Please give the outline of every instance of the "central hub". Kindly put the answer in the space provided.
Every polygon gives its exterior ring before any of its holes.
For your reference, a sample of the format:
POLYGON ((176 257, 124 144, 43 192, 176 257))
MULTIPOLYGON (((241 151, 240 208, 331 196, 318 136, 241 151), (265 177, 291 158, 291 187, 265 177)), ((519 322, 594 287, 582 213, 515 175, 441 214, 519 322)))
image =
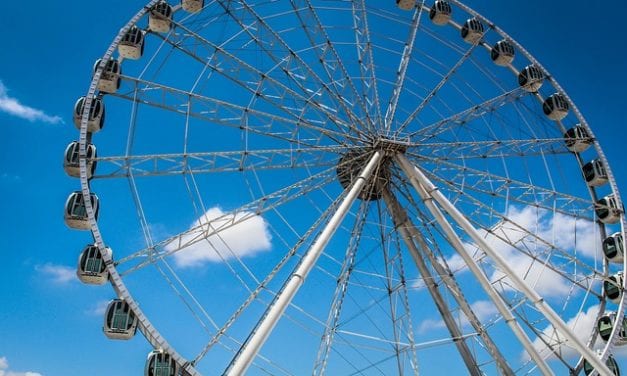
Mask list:
POLYGON ((371 201, 380 199, 383 195, 383 191, 390 182, 391 175, 390 168, 391 158, 395 153, 404 152, 407 148, 407 143, 385 138, 379 138, 372 141, 372 146, 361 149, 353 149, 343 155, 338 162, 337 171, 338 178, 340 183, 344 189, 351 187, 372 156, 372 152, 376 150, 384 153, 384 157, 381 162, 375 169, 364 186, 358 197, 363 200, 371 201))

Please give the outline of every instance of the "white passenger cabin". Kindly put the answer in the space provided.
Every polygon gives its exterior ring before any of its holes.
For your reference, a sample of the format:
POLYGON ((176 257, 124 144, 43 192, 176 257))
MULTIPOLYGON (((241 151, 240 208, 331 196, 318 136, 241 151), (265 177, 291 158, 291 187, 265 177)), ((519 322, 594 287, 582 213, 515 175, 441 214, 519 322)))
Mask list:
POLYGON ((509 41, 505 40, 501 40, 494 45, 491 49, 490 54, 491 60, 497 65, 502 66, 506 66, 512 63, 514 59, 515 54, 515 50, 513 45, 509 41))
POLYGON ((437 0, 431 8, 429 13, 429 17, 432 22, 437 25, 443 25, 447 24, 450 20, 452 15, 452 8, 449 2, 441 0, 437 0))
POLYGON ((566 99, 566 97, 559 93, 555 93, 547 98, 546 99, 543 104, 543 111, 546 116, 552 120, 561 120, 567 116, 569 109, 569 105, 566 99))
POLYGON ((603 241, 602 246, 604 254, 608 261, 614 263, 622 264, 624 259, 624 246, 622 234, 619 232, 617 232, 609 236, 603 241))
POLYGON ((461 35, 464 41, 471 44, 476 44, 480 41, 483 36, 484 31, 484 27, 481 21, 476 18, 469 18, 463 25, 461 29, 461 35))
MULTIPOLYGON (((121 79, 120 77, 122 73, 121 65, 117 59, 111 59, 105 63, 99 80, 97 86, 98 90, 103 93, 107 93, 111 94, 116 93, 119 88, 121 83, 121 79)), ((96 72, 100 65, 103 59, 98 59, 94 65, 94 72, 96 72)))
POLYGON ((181 2, 183 10, 190 13, 194 13, 199 11, 203 8, 204 4, 204 0, 182 0, 181 2))
POLYGON ((597 201, 595 211, 599 220, 604 223, 609 224, 614 224, 618 222, 620 218, 620 210, 618 204, 614 195, 609 195, 597 201))
POLYGON ((171 356, 167 353, 161 350, 155 350, 150 352, 147 358, 145 367, 144 376, 179 376, 180 368, 171 356))
POLYGON ((144 31, 136 26, 132 26, 126 33, 122 38, 118 45, 118 51, 121 57, 134 60, 140 59, 143 54, 144 48, 144 31))
POLYGON ((131 338, 135 335, 138 323, 138 319, 126 301, 119 299, 114 299, 109 304, 105 313, 103 331, 106 336, 111 339, 127 340, 131 338))
MULTIPOLYGON (((64 217, 66 225, 71 228, 81 230, 90 230, 90 225, 84 200, 83 195, 81 191, 75 191, 69 195, 65 205, 65 212, 64 217)), ((96 195, 92 193, 90 197, 91 204, 94 211, 95 218, 97 219, 99 211, 99 201, 96 195)))
POLYGON ((537 66, 533 65, 528 65, 519 72, 518 79, 519 84, 526 92, 537 92, 541 87, 543 83, 544 78, 544 74, 537 66))
POLYGON ((618 331, 617 338, 615 342, 616 345, 623 345, 627 344, 627 317, 623 316, 622 320, 617 320, 616 312, 607 312, 602 316, 601 316, 597 322, 597 328, 599 332, 599 335, 603 341, 607 341, 610 337, 612 331, 615 325, 621 325, 618 331))
MULTIPOLYGON (((109 274, 104 261, 103 256, 99 248, 95 245, 92 244, 85 247, 79 256, 77 266, 77 275, 80 281, 86 284, 101 285, 107 282, 109 277, 109 274)), ((108 248, 106 248, 106 252, 110 255, 112 251, 108 248)))
MULTIPOLYGON (((95 133, 101 130, 104 126, 105 114, 105 108, 102 99, 98 97, 93 97, 90 106, 89 116, 88 114, 87 132, 91 133, 95 133)), ((81 123, 86 102, 86 97, 82 96, 77 100, 74 107, 73 120, 75 127, 80 130, 81 126, 81 123)))
POLYGON ((583 165, 582 170, 583 174, 586 181, 589 186, 600 186, 608 182, 608 176, 603 164, 600 159, 595 159, 583 165))
MULTIPOLYGON (((605 363, 612 373, 616 376, 620 376, 620 370, 616 361, 612 355, 610 354, 605 363)), ((588 361, 587 359, 584 359, 583 366, 584 372, 586 376, 592 375, 596 371, 593 367, 588 361)), ((598 351, 597 357, 601 358, 601 350, 598 351)))
POLYGON ((603 290, 606 297, 616 304, 620 303, 620 299, 622 294, 623 278, 623 273, 622 271, 610 276, 604 281, 603 286, 603 290))
POLYGON ((580 153, 585 151, 592 145, 593 141, 584 127, 580 125, 576 125, 575 127, 568 129, 564 135, 566 147, 572 152, 580 153))
MULTIPOLYGON (((67 175, 73 177, 80 177, 80 159, 79 157, 80 145, 78 141, 72 141, 66 148, 64 155, 63 167, 67 175)), ((87 178, 90 179, 92 178, 96 168, 96 162, 95 158, 97 157, 96 148, 93 144, 89 143, 86 146, 86 156, 87 178)))
POLYGON ((154 32, 161 33, 166 33, 170 31, 172 20, 173 10, 171 6, 165 1, 159 1, 151 10, 149 14, 149 29, 154 32))

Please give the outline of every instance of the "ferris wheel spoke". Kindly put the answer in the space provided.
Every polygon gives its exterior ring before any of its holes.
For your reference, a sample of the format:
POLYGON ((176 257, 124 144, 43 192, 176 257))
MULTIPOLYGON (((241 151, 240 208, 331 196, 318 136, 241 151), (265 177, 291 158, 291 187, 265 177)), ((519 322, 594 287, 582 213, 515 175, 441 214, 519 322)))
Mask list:
MULTIPOLYGON (((494 240, 516 252, 528 262, 528 266, 523 275, 527 275, 541 266, 563 280, 568 282, 586 293, 601 299, 603 295, 591 290, 595 282, 602 278, 602 273, 578 258, 554 240, 548 239, 543 235, 528 229, 516 219, 509 218, 506 214, 499 212, 479 198, 468 195, 466 190, 464 197, 468 198, 464 204, 477 207, 477 211, 481 211, 482 215, 498 219, 498 225, 489 227, 470 217, 470 221, 475 227, 484 231, 494 240), (530 248, 529 243, 532 243, 534 248, 530 248)), ((459 194, 463 194, 460 187, 447 188, 459 194)), ((571 219, 577 219, 577 214, 570 214, 571 219)), ((439 181, 436 177, 432 181, 439 181)))
POLYGON ((328 220, 341 201, 338 197, 325 211, 321 213, 317 220, 309 228, 295 243, 283 257, 258 285, 254 290, 252 290, 247 298, 229 318, 216 332, 211 339, 194 359, 193 363, 196 364, 202 360, 213 346, 220 342, 221 338, 226 335, 228 331, 231 327, 254 301, 258 299, 259 295, 265 290, 267 290, 270 283, 285 266, 290 260, 297 256, 298 249, 309 239, 315 234, 322 224, 328 220))
POLYGON ((331 168, 299 181, 291 185, 265 195, 206 223, 202 222, 195 226, 178 234, 156 243, 151 247, 140 250, 117 261, 116 265, 122 265, 137 259, 141 259, 139 263, 131 267, 123 273, 125 275, 138 270, 160 259, 171 255, 234 226, 301 197, 330 183, 336 179, 336 173, 335 168, 331 168))
MULTIPOLYGON (((474 330, 479 338, 483 341, 483 345, 496 364, 501 374, 508 375, 513 375, 514 373, 488 331, 490 323, 483 324, 466 298, 453 272, 448 265, 439 245, 441 242, 434 235, 428 226, 423 226, 420 231, 411 220, 408 211, 398 204, 398 212, 402 214, 406 219, 406 226, 411 236, 415 239, 427 260, 450 293, 474 330)), ((407 206, 415 208, 417 213, 412 215, 418 217, 423 223, 427 223, 431 220, 418 207, 407 187, 404 185, 397 190, 411 203, 407 206)), ((447 234, 436 228, 442 237, 450 242, 448 238, 447 234)), ((451 247, 455 247, 451 241, 451 247)))
POLYGON ((464 192, 465 197, 471 192, 488 197, 498 198, 504 202, 513 202, 537 208, 551 212, 556 212, 571 217, 594 222, 594 218, 589 216, 594 205, 588 200, 551 189, 481 170, 444 160, 423 155, 417 156, 408 153, 409 157, 419 161, 426 161, 435 165, 432 171, 425 171, 431 178, 456 191, 464 192))
POLYGON ((386 268, 388 291, 396 292, 398 298, 401 302, 401 313, 397 315, 396 299, 390 294, 389 302, 391 311, 394 317, 392 317, 392 323, 394 327, 395 341, 395 349, 397 354, 398 362, 402 364, 402 357, 406 352, 410 368, 416 376, 419 372, 419 365, 417 353, 417 343, 415 335, 414 326, 415 318, 412 314, 408 289, 407 284, 408 279, 405 270, 407 270, 401 247, 401 243, 398 239, 398 233, 395 243, 395 254, 386 257, 388 267, 386 268), (404 336, 407 341, 407 345, 401 344, 404 336), (395 277, 395 269, 398 276, 398 282, 395 277))
POLYGON ((459 69, 470 57, 479 45, 478 43, 473 43, 449 70, 446 74, 444 74, 439 82, 427 95, 409 115, 406 120, 403 121, 396 131, 396 135, 401 134, 413 121, 438 93, 442 87, 448 83, 452 76, 456 74, 459 69))
POLYGON ((501 107, 517 101, 521 98, 530 94, 520 87, 500 94, 492 98, 442 119, 434 123, 425 126, 411 133, 407 136, 411 141, 422 142, 433 139, 446 132, 453 131, 457 128, 461 127, 472 121, 497 112, 501 107))
POLYGON ((324 249, 345 217, 352 204, 363 189, 367 181, 381 161, 383 154, 377 151, 370 156, 367 163, 360 172, 357 178, 346 191, 343 200, 329 221, 304 255, 297 267, 282 287, 281 292, 273 301, 257 324, 244 344, 224 372, 229 375, 239 375, 245 372, 274 327, 316 263, 324 249))
MULTIPOLYGON (((464 362, 470 374, 478 376, 483 374, 479 368, 477 360, 468 346, 461 329, 452 314, 449 306, 441 293, 436 279, 430 272, 425 260, 426 246, 421 237, 415 238, 415 236, 420 234, 416 231, 411 231, 409 227, 413 227, 406 213, 402 208, 400 204, 389 190, 383 190, 383 198, 390 211, 395 224, 399 231, 399 235, 407 247, 436 306, 451 336, 454 340, 458 351, 464 362)), ((503 367, 509 368, 503 360, 503 367)))
POLYGON ((539 293, 530 286, 507 262, 482 236, 472 224, 437 188, 422 171, 415 167, 409 168, 410 162, 399 154, 404 171, 435 201, 454 219, 472 239, 495 263, 497 268, 507 275, 517 290, 521 292, 538 311, 553 327, 558 332, 568 340, 569 344, 597 370, 612 375, 607 365, 589 348, 582 342, 539 293))
POLYGON ((325 28, 322 23, 320 18, 310 0, 290 0, 290 3, 312 48, 316 54, 317 60, 322 66, 336 95, 343 102, 343 106, 350 108, 359 109, 363 115, 352 110, 347 111, 352 116, 349 120, 362 126, 363 130, 367 129, 372 131, 374 128, 373 120, 368 115, 368 109, 362 98, 363 93, 360 93, 356 88, 347 70, 343 60, 334 43, 327 33, 325 28))
POLYGON ((318 354, 313 367, 313 375, 324 375, 334 339, 339 326, 339 321, 342 310, 344 300, 346 296, 351 276, 354 269, 356 254, 358 248, 361 240, 361 234, 365 223, 368 206, 362 203, 354 223, 353 234, 349 241, 344 259, 342 263, 341 270, 337 278, 337 283, 336 287, 324 330, 318 350, 318 354))
POLYGON ((351 149, 339 146, 335 147, 325 147, 265 150, 249 150, 243 151, 160 154, 121 156, 102 156, 94 159, 98 166, 98 173, 93 176, 94 179, 119 178, 125 178, 131 175, 135 177, 192 174, 202 174, 240 171, 238 172, 267 170, 296 169, 307 169, 328 168, 337 164, 338 156, 351 149))
POLYGON ((420 0, 413 14, 408 38, 404 46, 396 77, 396 81, 393 87, 392 93, 386 111, 384 122, 384 128, 386 132, 390 131, 395 116, 398 103, 405 80, 407 69, 409 65, 414 46, 417 33, 420 23, 423 8, 424 0, 420 0))
POLYGON ((287 85, 270 76, 234 55, 224 48, 212 42, 181 24, 176 24, 177 28, 184 31, 185 36, 179 38, 192 38, 196 43, 194 51, 173 37, 169 38, 156 34, 165 42, 204 66, 221 75, 228 80, 246 91, 256 100, 260 99, 264 102, 272 106, 281 113, 288 114, 296 119, 301 119, 302 114, 312 110, 320 116, 325 124, 329 121, 339 132, 343 132, 347 138, 354 129, 350 122, 346 122, 339 117, 336 110, 302 95, 296 92, 287 85), (293 105, 283 104, 288 99, 299 105, 295 109, 293 105), (201 52, 212 58, 208 60, 200 57, 201 52), (201 47, 205 47, 205 51, 198 51, 201 47))
POLYGON ((356 47, 361 76, 362 95, 364 99, 366 107, 366 114, 372 124, 382 124, 382 119, 378 89, 378 83, 376 75, 376 68, 373 53, 373 45, 371 40, 369 23, 365 0, 356 0, 352 2, 353 23, 355 30, 356 47))
MULTIPOLYGON (((408 175, 412 185, 416 190, 423 201, 444 231, 449 242, 454 247, 490 297, 503 317, 527 352, 543 374, 552 375, 552 371, 548 366, 545 360, 536 349, 513 315, 511 309, 500 294, 479 267, 476 261, 468 252, 459 236, 445 217, 442 211, 436 204, 433 194, 439 195, 437 203, 442 204, 448 213, 457 212, 456 208, 430 183, 424 183, 428 186, 422 186, 422 181, 427 182, 429 178, 417 180, 417 167, 411 164, 404 156, 399 154, 396 159, 404 172, 408 175)), ((475 233, 472 239, 484 250, 490 247, 475 233)), ((577 350, 588 358, 591 352, 584 346, 579 346, 577 350)), ((559 330, 571 338, 569 330, 562 327, 559 330)), ((532 300, 533 305, 543 304, 543 301, 532 300)), ((465 217, 458 216, 455 220, 463 222, 465 217)), ((500 267, 508 268, 504 261, 500 263, 500 267)), ((552 323, 561 321, 554 316, 552 323)), ((471 225, 467 223, 463 225, 470 230, 471 225)), ((501 257, 492 253, 489 256, 501 257)), ((518 279, 518 275, 512 277, 518 279)), ((526 286, 523 281, 521 285, 526 286)), ((533 292, 527 291, 529 293, 534 294, 533 292)), ((514 274, 510 271, 510 275, 514 274)))
POLYGON ((154 82, 123 75, 122 80, 130 83, 134 88, 133 92, 123 93, 114 93, 110 95, 141 104, 147 105, 205 121, 209 123, 225 126, 294 143, 299 143, 303 145, 319 145, 324 137, 337 143, 346 137, 345 133, 328 129, 323 121, 312 119, 304 119, 294 114, 284 114, 290 117, 281 116, 261 110, 233 103, 170 87, 154 82))
POLYGON ((423 143, 419 142, 415 143, 410 143, 411 147, 416 149, 420 155, 430 156, 442 160, 461 160, 478 159, 501 158, 514 158, 540 156, 544 156, 547 154, 572 154, 565 146, 563 137, 557 138, 535 139, 534 138, 522 139, 469 141, 431 142, 423 143))
MULTIPOLYGON (((288 76, 293 84, 300 88, 304 94, 311 97, 322 96, 328 103, 323 105, 329 108, 342 109, 348 124, 355 135, 363 134, 362 130, 357 128, 354 124, 358 124, 359 117, 355 115, 351 104, 346 101, 343 94, 338 91, 335 82, 330 85, 324 82, 311 66, 302 59, 298 51, 292 48, 270 24, 245 1, 241 1, 242 10, 251 15, 259 28, 258 32, 266 30, 264 41, 251 34, 250 27, 243 24, 233 11, 227 12, 240 27, 247 32, 251 38, 275 64, 272 70, 288 76), (275 56, 279 45, 283 48, 282 53, 285 57, 275 56), (311 88, 306 86, 307 79, 312 79, 314 84, 311 88)), ((229 7, 221 3, 224 8, 229 7)), ((309 32, 304 28, 305 33, 309 32)), ((324 102, 322 99, 317 101, 324 102)))
MULTIPOLYGON (((381 200, 377 200, 377 211, 378 223, 383 224, 379 228, 378 241, 381 245, 381 250, 385 272, 385 286, 387 290, 389 309, 389 320, 392 327, 393 345, 399 374, 404 374, 408 364, 410 373, 419 374, 416 338, 414 334, 414 319, 410 305, 410 299, 408 295, 406 268, 401 237, 403 235, 392 229, 397 227, 395 219, 390 211, 381 200)), ((384 188, 383 194, 384 202, 388 190, 384 188)))

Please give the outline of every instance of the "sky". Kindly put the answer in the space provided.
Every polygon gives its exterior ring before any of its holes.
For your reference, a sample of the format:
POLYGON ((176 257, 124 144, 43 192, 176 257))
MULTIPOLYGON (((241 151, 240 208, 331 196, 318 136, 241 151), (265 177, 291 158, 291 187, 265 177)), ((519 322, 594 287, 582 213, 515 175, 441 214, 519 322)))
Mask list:
MULTIPOLYGON (((0 376, 139 375, 143 368, 143 358, 150 348, 142 338, 134 338, 128 347, 105 339, 101 332, 103 305, 112 294, 106 285, 94 293, 74 279, 74 267, 81 242, 63 223, 62 210, 67 194, 78 187, 77 182, 63 174, 62 155, 68 142, 77 136, 71 117, 74 101, 88 90, 93 61, 103 53, 117 32, 144 3, 130 0, 110 0, 104 8, 101 3, 69 0, 62 3, 36 0, 32 2, 6 1, 0 23, 4 44, 0 68, 0 137, 6 141, 0 153, 0 202, 2 225, 0 229, 0 257, 4 265, 0 282, 0 376), (109 362, 116 357, 120 362, 109 362)), ((627 3, 613 1, 608 11, 608 2, 587 2, 573 7, 573 2, 532 0, 511 2, 480 0, 470 0, 465 3, 491 20, 520 43, 551 72, 577 105, 594 131, 610 163, 619 187, 627 185, 627 170, 623 164, 627 117, 625 98, 627 55, 624 50, 624 15, 627 10, 627 3)), ((623 369, 627 368, 627 361, 623 359, 623 369)))

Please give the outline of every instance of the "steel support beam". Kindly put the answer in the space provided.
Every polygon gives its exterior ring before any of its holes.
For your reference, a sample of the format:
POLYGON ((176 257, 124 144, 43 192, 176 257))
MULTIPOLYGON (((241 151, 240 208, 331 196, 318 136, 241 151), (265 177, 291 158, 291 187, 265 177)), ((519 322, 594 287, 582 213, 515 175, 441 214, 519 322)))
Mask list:
POLYGON ((467 344, 461 330, 457 324, 438 288, 438 284, 428 268, 419 249, 414 242, 412 237, 408 229, 408 219, 395 198, 387 189, 383 189, 383 198, 393 219, 394 224, 411 255, 440 314, 471 376, 481 376, 482 373, 473 354, 467 344))
POLYGON ((354 182, 346 196, 323 230, 315 240, 310 249, 306 252, 295 270, 290 276, 281 290, 276 296, 251 334, 242 346, 225 371, 224 375, 235 376, 243 375, 249 367, 299 289, 303 284, 308 274, 314 267, 322 252, 348 212, 351 206, 382 159, 383 153, 377 151, 373 153, 368 162, 354 182))
POLYGON ((407 231, 409 236, 418 244, 417 251, 422 250, 420 257, 428 259, 437 274, 441 277, 443 282, 450 291, 457 302, 461 310, 466 316, 476 332, 483 341, 486 348, 495 361, 502 375, 513 376, 514 372, 508 364, 496 345, 488 334, 484 329, 471 307, 464 297, 461 289, 448 269, 444 267, 430 250, 424 237, 409 218, 406 210, 400 204, 396 198, 389 192, 389 198, 386 197, 384 192, 384 198, 391 211, 393 216, 398 217, 394 219, 396 225, 398 220, 397 228, 401 226, 407 231))
MULTIPOLYGON (((601 375, 612 376, 612 371, 597 357, 593 351, 580 341, 556 312, 545 302, 543 298, 522 279, 503 258, 500 254, 493 249, 473 226, 469 220, 449 201, 426 176, 420 169, 415 166, 402 154, 397 154, 396 159, 416 190, 422 195, 426 203, 431 201, 430 207, 435 206, 431 200, 435 200, 461 227, 473 240, 496 264, 499 269, 506 274, 516 288, 523 293, 536 308, 553 326, 561 335, 568 340, 568 344, 581 354, 601 375)), ((523 332, 524 337, 517 336, 532 358, 536 361, 536 352, 531 343, 520 339, 526 337, 523 332)), ((474 260, 466 252, 458 250, 468 266, 474 265, 478 268, 474 260)), ((490 296, 497 295, 500 302, 501 299, 488 281, 489 287, 486 291, 490 296)), ((452 226, 442 217, 437 221, 441 224, 442 218, 452 230, 452 226)), ((479 270, 484 279, 488 280, 483 273, 479 270)), ((541 363, 547 364, 543 361, 536 364, 540 367, 541 363)))

